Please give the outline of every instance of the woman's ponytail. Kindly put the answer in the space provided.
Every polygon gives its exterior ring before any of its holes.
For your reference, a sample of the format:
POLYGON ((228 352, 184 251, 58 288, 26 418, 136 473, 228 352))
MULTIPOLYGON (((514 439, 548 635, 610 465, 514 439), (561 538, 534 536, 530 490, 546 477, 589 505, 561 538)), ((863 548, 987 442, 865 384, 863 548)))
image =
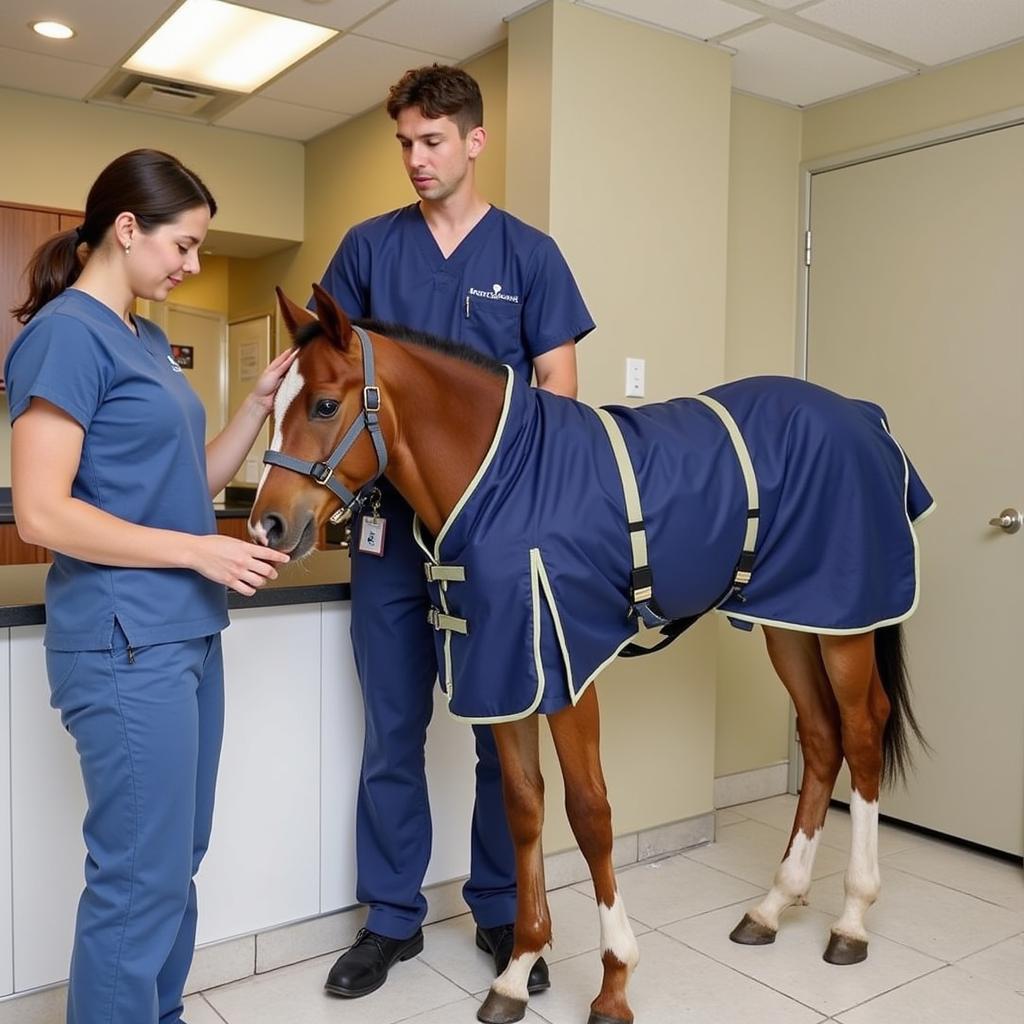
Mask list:
POLYGON ((28 281, 29 293, 25 301, 9 311, 22 324, 26 323, 45 305, 72 284, 81 273, 82 265, 78 252, 82 239, 80 228, 75 228, 55 235, 43 242, 36 250, 27 266, 25 275, 28 281))

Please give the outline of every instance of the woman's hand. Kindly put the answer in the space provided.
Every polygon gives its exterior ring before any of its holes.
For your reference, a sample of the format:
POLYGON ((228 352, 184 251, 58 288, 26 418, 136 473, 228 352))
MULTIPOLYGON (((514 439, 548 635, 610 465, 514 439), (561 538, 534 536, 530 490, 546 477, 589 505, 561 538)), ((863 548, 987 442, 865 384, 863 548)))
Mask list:
POLYGON ((212 581, 222 584, 245 596, 251 596, 269 580, 276 579, 278 575, 274 564, 282 564, 291 560, 287 554, 231 537, 216 534, 194 537, 189 567, 212 581))
POLYGON ((277 357, 268 365, 259 378, 250 396, 252 402, 256 405, 267 415, 272 412, 277 391, 284 377, 287 373, 298 353, 299 349, 293 346, 277 357))

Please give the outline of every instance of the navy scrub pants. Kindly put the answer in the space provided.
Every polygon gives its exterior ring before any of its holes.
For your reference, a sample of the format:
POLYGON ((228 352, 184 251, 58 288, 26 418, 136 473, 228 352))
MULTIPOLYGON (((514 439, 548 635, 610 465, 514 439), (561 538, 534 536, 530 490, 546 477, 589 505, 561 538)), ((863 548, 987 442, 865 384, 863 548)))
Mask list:
MULTIPOLYGON (((382 511, 387 521, 384 557, 358 552, 359 522, 353 525, 351 638, 364 701, 365 739, 357 806, 357 898, 369 906, 368 929, 394 939, 409 938, 421 925, 428 907, 421 888, 430 857, 432 832, 424 760, 425 733, 433 710, 433 691, 437 674, 433 629, 426 620, 430 602, 423 569, 424 556, 412 537, 412 510, 386 481, 381 481, 382 511)), ((515 858, 504 809, 499 759, 490 726, 474 726, 477 756, 475 809, 472 823, 470 876, 462 891, 477 923, 486 928, 515 921, 515 858)))
POLYGON ((220 634, 129 651, 123 632, 116 626, 112 651, 46 652, 53 704, 76 743, 89 804, 84 822, 86 887, 78 908, 68 996, 67 1024, 177 1024, 182 1018, 182 993, 193 955, 196 926, 196 894, 193 878, 206 851, 211 830, 215 784, 223 729, 223 672, 220 634))

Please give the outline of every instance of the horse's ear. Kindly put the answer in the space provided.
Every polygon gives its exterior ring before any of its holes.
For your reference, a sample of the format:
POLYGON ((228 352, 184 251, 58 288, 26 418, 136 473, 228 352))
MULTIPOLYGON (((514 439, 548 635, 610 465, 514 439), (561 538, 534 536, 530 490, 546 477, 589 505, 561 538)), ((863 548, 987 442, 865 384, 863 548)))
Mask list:
POLYGON ((310 312, 292 302, 283 292, 280 287, 275 287, 281 314, 289 333, 293 338, 302 327, 316 320, 315 316, 310 312))
POLYGON ((331 295, 318 285, 313 283, 313 292, 316 303, 318 317, 327 337, 343 348, 347 348, 352 332, 351 324, 347 316, 331 295))

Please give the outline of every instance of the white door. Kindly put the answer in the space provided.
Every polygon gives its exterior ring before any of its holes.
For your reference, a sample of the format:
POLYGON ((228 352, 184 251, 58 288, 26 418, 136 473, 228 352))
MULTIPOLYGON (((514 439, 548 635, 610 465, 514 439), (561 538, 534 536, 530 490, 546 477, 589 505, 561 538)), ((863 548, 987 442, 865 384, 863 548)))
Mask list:
MULTIPOLYGON (((1024 124, 813 175, 811 189, 812 262, 808 293, 808 378, 850 396, 872 399, 885 407, 892 428, 938 502, 936 512, 920 525, 922 593, 918 612, 906 625, 914 710, 934 753, 918 753, 908 788, 883 795, 882 813, 1017 855, 1024 845, 1024 532, 1011 534, 989 524, 1005 507, 1024 508, 1024 124)), ((836 796, 845 800, 849 784, 841 781, 836 796)))

